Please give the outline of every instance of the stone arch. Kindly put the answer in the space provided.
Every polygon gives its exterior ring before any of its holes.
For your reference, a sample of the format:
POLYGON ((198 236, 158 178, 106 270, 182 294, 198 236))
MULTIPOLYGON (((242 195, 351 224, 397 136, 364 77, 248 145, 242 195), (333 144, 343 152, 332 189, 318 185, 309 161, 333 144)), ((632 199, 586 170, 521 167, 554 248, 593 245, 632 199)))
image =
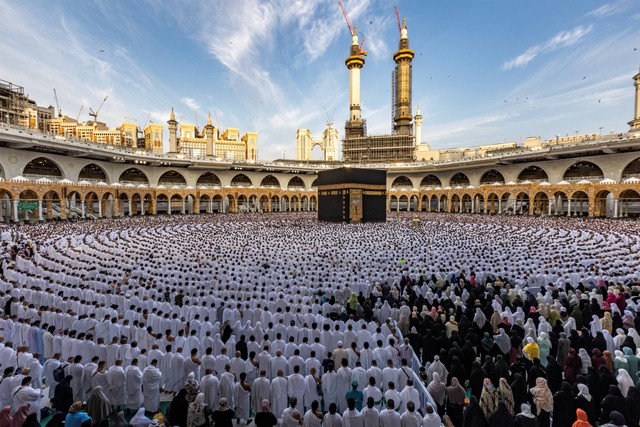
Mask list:
POLYGON ((158 179, 158 185, 162 185, 169 188, 175 186, 186 186, 187 182, 185 176, 181 173, 175 170, 171 169, 163 173, 158 179))
POLYGON ((516 196, 516 200, 515 209, 514 213, 524 215, 529 215, 530 198, 528 192, 520 191, 516 196))
POLYGON ((391 188, 405 188, 409 189, 413 188, 413 184, 411 180, 406 176, 402 175, 397 177, 392 181, 391 188))
POLYGON ((480 180, 480 185, 487 185, 495 183, 499 183, 503 184, 506 182, 502 173, 494 169, 490 169, 483 174, 480 180))
POLYGON ((539 166, 535 165, 529 165, 521 170, 518 175, 517 181, 521 182, 524 181, 528 181, 537 182, 546 181, 548 182, 549 178, 548 174, 545 169, 539 166))
POLYGON ((23 169, 22 176, 29 178, 34 178, 36 179, 44 177, 54 180, 60 180, 65 178, 62 168, 57 163, 50 159, 45 157, 38 157, 28 162, 23 169))
POLYGON ((115 204, 116 206, 114 195, 110 192, 105 192, 100 198, 100 208, 102 217, 111 218, 115 215, 115 204))
POLYGON ((399 201, 397 196, 395 195, 390 195, 389 198, 389 211, 395 211, 399 210, 399 201))
POLYGON ((474 213, 483 213, 485 208, 485 202, 484 197, 482 193, 477 193, 473 196, 472 201, 472 210, 470 210, 474 213))
POLYGON ((211 213, 212 209, 211 203, 212 199, 208 194, 204 193, 202 193, 199 198, 199 212, 197 213, 211 213))
POLYGON ((86 181, 94 183, 100 182, 104 182, 108 184, 111 182, 106 170, 98 164, 94 163, 88 163, 79 171, 77 182, 86 181))
POLYGON ((452 176, 449 182, 449 186, 451 187, 462 186, 466 186, 470 185, 470 181, 466 174, 465 174, 461 172, 458 172, 452 176))
MULTIPOLYGON (((300 200, 300 209, 303 211, 309 211, 309 198, 305 195, 303 195, 300 200)), ((261 206, 262 204, 262 198, 261 200, 261 206)))
POLYGON ((405 211, 409 211, 409 198, 408 196, 403 194, 399 196, 398 203, 399 203, 398 210, 405 211))
POLYGON ((214 173, 210 171, 208 171, 201 174, 198 178, 196 184, 199 188, 201 186, 212 187, 220 187, 222 186, 220 178, 214 173))
POLYGON ((448 195, 444 194, 440 196, 439 201, 440 202, 439 207, 439 212, 449 212, 449 200, 448 195))
POLYGON ((250 178, 246 175, 242 173, 240 173, 235 175, 232 179, 230 183, 231 187, 251 187, 253 184, 250 178))
POLYGON ((317 189, 318 183, 318 178, 315 178, 312 183, 311 186, 312 189, 317 189))
POLYGON ((472 198, 469 194, 465 193, 463 195, 461 199, 462 203, 462 207, 461 212, 468 213, 473 212, 472 199, 472 198))
POLYGON ((440 179, 440 178, 433 174, 430 174, 425 176, 422 180, 420 184, 420 188, 429 188, 442 187, 442 183, 440 179))
POLYGON ((180 214, 185 212, 183 211, 184 205, 184 197, 179 193, 175 193, 173 194, 172 194, 169 200, 170 201, 169 206, 170 206, 171 214, 180 214))
POLYGON ((564 215, 567 213, 569 205, 569 199, 566 193, 562 191, 557 191, 553 193, 550 203, 552 206, 552 210, 553 214, 558 215, 564 215))
POLYGON ((599 180, 604 179, 604 173, 601 167, 592 162, 583 160, 574 163, 566 169, 563 175, 563 180, 569 181, 592 180, 599 180))
POLYGON ((283 195, 281 198, 280 205, 281 203, 281 210, 285 212, 289 212, 290 208, 290 200, 288 196, 287 195, 283 195))
POLYGON ((211 201, 212 205, 212 212, 216 212, 220 213, 224 212, 224 198, 219 194, 217 194, 213 196, 211 201))
POLYGON ((274 194, 271 198, 271 211, 274 212, 279 212, 281 211, 280 207, 280 200, 279 196, 275 195, 274 194))
POLYGON ((310 196, 310 207, 311 211, 317 211, 317 198, 315 195, 311 195, 313 196, 310 196))
POLYGON ((293 195, 291 198, 291 210, 294 211, 300 211, 300 200, 297 195, 293 195))
POLYGON ((461 199, 459 194, 455 193, 451 196, 451 202, 450 211, 455 213, 459 213, 462 209, 461 204, 461 199))
POLYGON ((63 215, 64 204, 62 203, 61 194, 54 190, 50 190, 42 195, 43 210, 43 214, 45 218, 49 220, 66 215, 66 210, 63 215))
POLYGON ((279 179, 273 175, 269 175, 265 176, 261 181, 260 187, 263 188, 281 188, 281 184, 279 179))
POLYGON ((289 181, 287 187, 289 189, 305 189, 306 187, 303 181, 300 177, 296 176, 293 176, 289 181))
POLYGON ((618 216, 625 217, 636 217, 640 216, 640 194, 637 190, 628 189, 623 191, 622 191, 619 197, 620 208, 619 209, 618 216))
POLYGON ((543 191, 538 191, 534 196, 534 215, 550 215, 550 201, 547 193, 543 191))
POLYGON ((137 168, 133 167, 127 169, 121 173, 118 179, 118 183, 122 183, 145 184, 149 185, 149 180, 147 175, 142 171, 137 168))
POLYGON ((494 215, 498 213, 501 213, 501 205, 499 196, 495 193, 491 192, 487 197, 487 201, 486 210, 488 214, 494 215))
POLYGON ((259 204, 260 208, 259 208, 261 212, 269 212, 270 210, 269 198, 267 195, 263 195, 260 197, 259 204))
POLYGON ((640 178, 640 158, 637 158, 629 162, 622 171, 621 180, 623 180, 634 177, 636 178, 640 178))
POLYGON ((576 216, 585 216, 589 215, 589 195, 581 190, 572 192, 574 193, 571 196, 571 215, 576 216))
POLYGON ((595 194, 594 201, 594 206, 593 217, 609 217, 613 216, 614 212, 614 198, 612 193, 608 190, 600 190, 595 194))
POLYGON ((86 216, 93 218, 100 212, 99 203, 100 205, 100 198, 96 192, 90 191, 84 197, 86 216))

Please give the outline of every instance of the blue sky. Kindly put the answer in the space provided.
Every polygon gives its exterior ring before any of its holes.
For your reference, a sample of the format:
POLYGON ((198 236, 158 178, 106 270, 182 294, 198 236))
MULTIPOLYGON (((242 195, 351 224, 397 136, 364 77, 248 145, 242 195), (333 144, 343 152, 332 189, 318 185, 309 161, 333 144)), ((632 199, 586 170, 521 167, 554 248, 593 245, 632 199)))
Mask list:
MULTIPOLYGON (((259 158, 265 160, 294 157, 296 128, 308 128, 318 136, 331 118, 341 135, 348 112, 348 71, 343 64, 351 45, 347 27, 336 0, 239 0, 57 1, 33 0, 28 2, 0 0, 0 59, 0 78, 23 86, 40 105, 54 104, 52 88, 56 87, 63 112, 75 118, 83 104, 82 120, 88 120, 88 106, 96 107, 106 95, 110 96, 99 116, 114 127, 129 117, 166 124, 171 106, 185 122, 204 124, 209 112, 221 126, 259 132, 259 158)), ((413 105, 420 105, 423 116, 423 140, 436 149, 518 141, 530 136, 549 138, 565 134, 626 131, 633 114, 633 84, 631 79, 640 66, 640 2, 635 0, 600 1, 588 0, 398 0, 400 16, 407 18, 411 48, 417 52, 413 63, 413 105)), ((369 52, 362 74, 362 109, 371 135, 390 132, 392 53, 397 49, 398 35, 392 0, 344 0, 351 19, 366 37, 365 47, 369 52)))

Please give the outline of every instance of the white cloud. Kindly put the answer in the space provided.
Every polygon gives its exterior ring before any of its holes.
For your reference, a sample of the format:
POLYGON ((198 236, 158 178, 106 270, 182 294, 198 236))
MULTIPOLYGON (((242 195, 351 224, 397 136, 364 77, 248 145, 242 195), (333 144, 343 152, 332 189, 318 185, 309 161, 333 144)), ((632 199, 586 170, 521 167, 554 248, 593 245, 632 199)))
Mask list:
POLYGON ((589 16, 599 18, 609 16, 614 14, 620 11, 621 2, 617 3, 618 4, 608 3, 603 5, 587 13, 586 16, 589 16))
POLYGON ((198 111, 200 109, 200 105, 192 98, 188 97, 183 97, 181 100, 182 102, 192 110, 194 111, 198 111))
POLYGON ((572 46, 593 30, 592 24, 586 27, 581 25, 569 30, 558 33, 545 42, 531 47, 520 55, 504 63, 502 67, 503 70, 510 70, 514 68, 522 68, 526 67, 528 63, 534 59, 539 55, 557 50, 564 47, 572 46))

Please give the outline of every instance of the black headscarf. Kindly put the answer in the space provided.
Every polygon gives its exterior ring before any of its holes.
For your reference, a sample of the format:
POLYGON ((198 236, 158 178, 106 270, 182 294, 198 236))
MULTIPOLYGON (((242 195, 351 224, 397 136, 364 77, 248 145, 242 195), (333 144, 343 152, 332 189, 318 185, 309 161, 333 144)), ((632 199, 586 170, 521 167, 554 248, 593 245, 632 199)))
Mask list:
POLYGON ((464 409, 463 418, 463 427, 487 427, 487 423, 477 398, 475 396, 471 396, 469 401, 469 405, 464 409))
POLYGON ((514 426, 514 417, 508 410, 504 401, 500 401, 496 410, 490 415, 489 420, 489 427, 497 427, 514 426))

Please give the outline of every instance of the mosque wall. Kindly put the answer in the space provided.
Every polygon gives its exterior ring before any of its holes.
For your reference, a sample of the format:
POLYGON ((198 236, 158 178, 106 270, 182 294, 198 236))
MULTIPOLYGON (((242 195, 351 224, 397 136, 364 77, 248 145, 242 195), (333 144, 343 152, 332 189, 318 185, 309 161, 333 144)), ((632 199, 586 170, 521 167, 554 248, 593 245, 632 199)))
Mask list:
MULTIPOLYGON (((148 164, 99 161, 76 157, 0 147, 0 219, 11 221, 38 218, 96 217, 169 213, 308 211, 316 211, 317 191, 314 184, 317 174, 291 168, 284 172, 265 166, 259 171, 241 167, 207 168, 200 165, 188 168, 153 166, 148 164), (36 175, 24 173, 27 166, 44 161, 51 172, 43 172, 36 175), (38 209, 26 214, 19 208, 19 201, 38 201, 38 209), (102 179, 84 179, 81 171, 90 165, 102 179)), ((432 165, 401 169, 389 168, 387 175, 387 211, 459 212, 497 214, 512 213, 535 215, 607 216, 614 217, 633 215, 640 207, 640 152, 626 152, 582 157, 504 164, 498 158, 472 168, 460 164, 432 165), (533 167, 536 171, 533 179, 523 178, 523 171, 531 171, 533 167), (631 174, 623 172, 632 162, 635 166, 631 174)))

